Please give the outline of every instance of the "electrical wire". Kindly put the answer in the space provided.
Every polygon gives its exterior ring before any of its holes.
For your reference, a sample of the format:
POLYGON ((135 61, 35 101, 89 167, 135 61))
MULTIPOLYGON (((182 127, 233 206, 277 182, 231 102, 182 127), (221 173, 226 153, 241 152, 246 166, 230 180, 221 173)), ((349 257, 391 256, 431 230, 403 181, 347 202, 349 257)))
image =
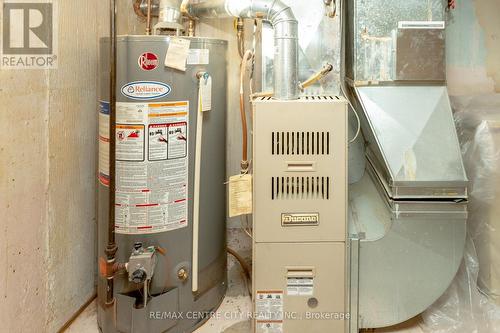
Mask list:
POLYGON ((248 217, 248 215, 246 215, 244 216, 245 222, 245 224, 243 224, 243 217, 240 222, 242 230, 244 231, 246 235, 252 239, 253 239, 252 230, 249 226, 248 217))
POLYGON ((244 228, 243 230, 248 237, 252 239, 253 239, 253 237, 250 232, 247 228, 244 228))
POLYGON ((345 97, 349 105, 357 120, 357 128, 355 136, 354 135, 353 139, 349 140, 349 144, 351 144, 355 142, 358 138, 361 132, 361 123, 360 118, 356 110, 351 102, 349 97, 345 91, 342 83, 341 82, 340 87, 341 91, 345 97))
MULTIPOLYGON (((356 118, 357 122, 357 128, 356 133, 353 138, 348 141, 349 145, 355 142, 358 138, 361 133, 361 121, 359 115, 353 105, 348 95, 345 90, 344 85, 344 77, 341 72, 341 76, 339 84, 341 92, 345 97, 356 118)), ((345 39, 345 27, 344 16, 341 12, 340 17, 341 36, 344 36, 342 39, 341 37, 343 53, 342 54, 342 65, 346 66, 345 65, 345 43, 346 43, 345 39)))

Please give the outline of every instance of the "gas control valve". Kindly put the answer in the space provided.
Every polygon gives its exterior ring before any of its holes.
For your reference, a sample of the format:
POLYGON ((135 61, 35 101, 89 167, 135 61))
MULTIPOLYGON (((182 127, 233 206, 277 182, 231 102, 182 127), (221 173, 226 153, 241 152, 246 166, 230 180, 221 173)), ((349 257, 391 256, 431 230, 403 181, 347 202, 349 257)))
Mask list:
POLYGON ((157 258, 156 257, 156 250, 154 246, 144 248, 142 243, 138 242, 134 244, 134 249, 129 259, 129 261, 126 265, 129 279, 129 281, 138 284, 140 284, 150 280, 153 276, 157 258))

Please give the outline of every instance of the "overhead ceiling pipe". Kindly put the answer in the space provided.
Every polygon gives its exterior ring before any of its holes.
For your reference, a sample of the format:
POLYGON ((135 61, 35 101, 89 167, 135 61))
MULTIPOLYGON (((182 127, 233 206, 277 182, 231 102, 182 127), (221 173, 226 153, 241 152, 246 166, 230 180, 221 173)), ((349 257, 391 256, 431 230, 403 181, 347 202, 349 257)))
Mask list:
POLYGON ((200 3, 190 4, 188 8, 190 15, 201 18, 210 18, 233 17, 256 19, 255 18, 266 20, 271 23, 275 32, 274 36, 275 42, 274 75, 274 96, 279 99, 286 100, 298 99, 299 95, 298 64, 298 22, 291 8, 280 0, 208 0, 200 3))

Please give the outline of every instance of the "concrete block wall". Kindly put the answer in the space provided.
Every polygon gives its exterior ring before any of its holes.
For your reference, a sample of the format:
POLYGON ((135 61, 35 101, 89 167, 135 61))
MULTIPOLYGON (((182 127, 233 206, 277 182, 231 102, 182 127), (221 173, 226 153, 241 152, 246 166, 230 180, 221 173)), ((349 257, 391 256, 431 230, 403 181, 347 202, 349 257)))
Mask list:
POLYGON ((98 38, 108 30, 108 10, 106 1, 88 0, 84 1, 57 1, 58 31, 58 68, 51 70, 0 70, 0 201, 2 216, 0 224, 0 319, 2 332, 56 332, 95 292, 95 215, 96 115, 97 54, 98 38))
MULTIPOLYGON (((0 331, 13 332, 56 332, 94 292, 95 274, 95 198, 96 132, 98 38, 108 33, 108 1, 97 0, 77 1, 59 0, 58 4, 59 30, 59 68, 55 70, 0 70, 0 206, 2 214, 0 223, 0 331)), ((448 67, 450 92, 455 95, 500 92, 500 24, 497 15, 500 11, 500 2, 496 0, 461 0, 453 13, 448 32, 448 67)), ((232 19, 221 21, 208 21, 198 26, 198 35, 221 38, 229 40, 228 113, 228 174, 238 173, 241 153, 241 141, 238 105, 239 59, 232 19)), ((119 33, 144 34, 144 25, 131 10, 131 0, 119 1, 119 33)), ((243 237, 240 242, 247 243, 242 232, 230 232, 231 237, 243 237)), ((239 219, 228 223, 231 229, 239 228, 239 219)))

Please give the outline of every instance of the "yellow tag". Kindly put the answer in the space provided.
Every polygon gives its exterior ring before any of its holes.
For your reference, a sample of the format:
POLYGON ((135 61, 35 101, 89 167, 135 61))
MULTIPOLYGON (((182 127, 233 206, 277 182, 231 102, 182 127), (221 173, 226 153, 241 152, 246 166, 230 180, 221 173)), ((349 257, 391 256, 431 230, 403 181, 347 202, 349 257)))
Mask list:
POLYGON ((239 175, 230 177, 229 184, 229 216, 234 217, 242 215, 251 214, 252 212, 252 176, 247 174, 248 175, 239 175))

